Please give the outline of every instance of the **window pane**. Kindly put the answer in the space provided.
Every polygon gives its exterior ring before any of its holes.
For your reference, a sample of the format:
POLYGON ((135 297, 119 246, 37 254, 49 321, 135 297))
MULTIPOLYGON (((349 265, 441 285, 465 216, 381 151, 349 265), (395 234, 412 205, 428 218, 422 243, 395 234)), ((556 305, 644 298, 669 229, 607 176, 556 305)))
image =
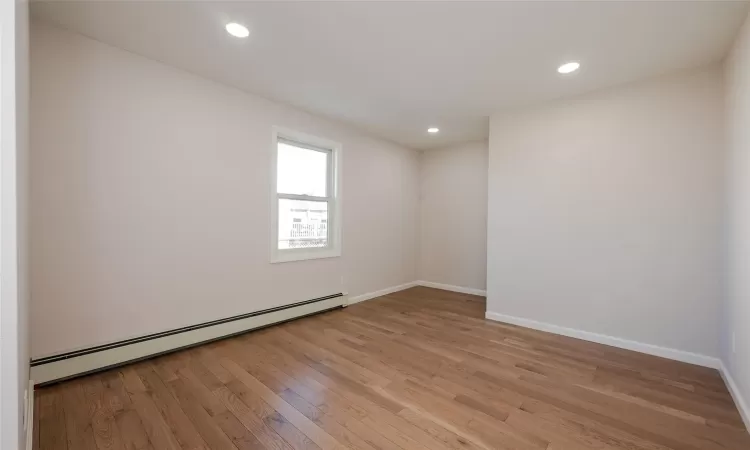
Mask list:
POLYGON ((278 226, 278 249, 315 248, 328 247, 328 206, 327 202, 279 199, 278 210, 279 217, 278 226))
POLYGON ((327 172, 329 152, 318 151, 295 146, 285 142, 278 142, 277 185, 277 192, 281 193, 325 197, 327 189, 327 172))

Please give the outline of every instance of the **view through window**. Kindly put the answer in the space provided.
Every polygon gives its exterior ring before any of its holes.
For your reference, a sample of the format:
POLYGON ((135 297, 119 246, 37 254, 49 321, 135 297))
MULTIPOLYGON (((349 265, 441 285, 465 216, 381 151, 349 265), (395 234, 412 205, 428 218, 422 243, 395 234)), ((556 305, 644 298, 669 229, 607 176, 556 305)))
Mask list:
POLYGON ((278 250, 310 248, 325 248, 329 246, 330 236, 329 230, 330 220, 329 214, 333 182, 331 166, 332 151, 279 138, 277 145, 277 164, 278 250))

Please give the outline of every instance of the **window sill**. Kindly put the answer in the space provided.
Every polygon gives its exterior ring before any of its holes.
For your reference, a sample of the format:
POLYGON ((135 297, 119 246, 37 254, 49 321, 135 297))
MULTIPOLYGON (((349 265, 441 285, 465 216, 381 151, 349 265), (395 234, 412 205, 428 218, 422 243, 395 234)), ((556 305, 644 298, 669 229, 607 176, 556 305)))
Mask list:
POLYGON ((341 251, 338 249, 324 249, 316 251, 297 251, 291 250, 275 252, 272 256, 270 261, 272 264, 279 263, 289 262, 310 260, 332 258, 341 256, 341 251))

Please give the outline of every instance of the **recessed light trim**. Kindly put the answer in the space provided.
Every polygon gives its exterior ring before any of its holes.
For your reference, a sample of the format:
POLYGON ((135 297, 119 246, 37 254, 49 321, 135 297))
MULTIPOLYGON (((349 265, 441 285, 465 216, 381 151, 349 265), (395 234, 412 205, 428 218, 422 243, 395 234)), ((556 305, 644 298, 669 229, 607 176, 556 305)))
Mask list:
POLYGON ((232 22, 227 24, 226 24, 225 28, 228 33, 233 36, 239 38, 245 38, 249 36, 249 32, 248 28, 238 23, 232 22))
POLYGON ((580 68, 580 63, 578 62, 573 61, 571 62, 565 63, 558 67, 557 71, 561 74, 568 74, 572 73, 576 71, 580 68))
POLYGON ((439 128, 435 127, 431 127, 427 129, 428 134, 429 133, 434 134, 439 132, 439 128))

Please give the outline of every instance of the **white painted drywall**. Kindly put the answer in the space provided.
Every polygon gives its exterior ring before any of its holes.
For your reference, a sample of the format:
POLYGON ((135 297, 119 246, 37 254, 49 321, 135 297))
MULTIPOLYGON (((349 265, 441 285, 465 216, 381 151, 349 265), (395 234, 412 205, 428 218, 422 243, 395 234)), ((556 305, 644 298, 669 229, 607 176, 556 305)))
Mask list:
POLYGON ((487 140, 423 152, 421 157, 420 174, 420 236, 418 273, 420 280, 481 290, 486 289, 487 221, 487 173, 488 145, 487 140))
MULTIPOLYGON (((722 330, 722 358, 744 401, 745 408, 750 408, 750 16, 749 16, 726 62, 726 111, 728 158, 727 172, 728 178, 728 237, 727 241, 728 273, 727 299, 722 330)), ((745 409, 746 419, 750 417, 750 410, 745 409)))
POLYGON ((31 39, 32 97, 31 211, 32 291, 32 353, 34 357, 295 302, 342 291, 354 296, 415 281, 418 202, 418 152, 363 135, 347 127, 216 83, 48 25, 33 23, 31 39), (343 143, 343 257, 270 265, 270 163, 274 125, 343 143))
POLYGON ((29 368, 28 348, 29 344, 27 316, 28 306, 26 222, 27 188, 26 164, 27 158, 28 72, 28 4, 24 1, 0 1, 0 80, 1 85, 0 120, 1 167, 0 180, 0 321, 0 449, 25 449, 24 412, 24 392, 28 386, 29 368))
POLYGON ((656 79, 491 118, 489 147, 488 256, 488 311, 521 318, 714 357, 718 355, 718 328, 722 294, 721 263, 724 167, 722 74, 719 66, 704 70, 656 79))

